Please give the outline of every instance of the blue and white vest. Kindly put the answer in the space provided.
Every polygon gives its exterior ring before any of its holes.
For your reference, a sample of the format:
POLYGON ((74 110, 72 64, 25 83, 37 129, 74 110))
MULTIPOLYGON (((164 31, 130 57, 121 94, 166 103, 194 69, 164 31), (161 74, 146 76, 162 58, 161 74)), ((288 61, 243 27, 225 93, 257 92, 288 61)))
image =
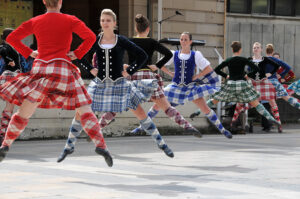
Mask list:
POLYGON ((194 74, 195 70, 195 65, 196 67, 195 60, 195 51, 191 51, 191 52, 190 56, 188 60, 183 60, 179 58, 179 51, 176 51, 174 55, 175 74, 173 79, 172 81, 178 84, 183 84, 187 85, 192 82, 192 78, 194 74))

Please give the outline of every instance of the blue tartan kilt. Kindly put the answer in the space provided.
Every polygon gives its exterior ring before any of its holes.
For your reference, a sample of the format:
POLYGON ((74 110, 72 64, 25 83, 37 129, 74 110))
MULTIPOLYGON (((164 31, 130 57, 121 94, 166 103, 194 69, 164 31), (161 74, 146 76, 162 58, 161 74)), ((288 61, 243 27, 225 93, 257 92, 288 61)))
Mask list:
POLYGON ((98 78, 94 78, 91 82, 88 87, 88 92, 92 99, 92 109, 95 113, 96 111, 101 112, 120 112, 127 111, 130 109, 136 109, 138 105, 149 100, 155 90, 157 90, 158 85, 157 80, 153 79, 141 80, 136 80, 130 81, 124 78, 120 78, 115 81, 108 79, 102 81, 98 78))
POLYGON ((287 89, 292 90, 298 95, 300 95, 300 80, 296 81, 289 85, 287 89))
POLYGON ((187 101, 191 101, 211 95, 218 91, 220 89, 219 84, 220 82, 218 77, 216 73, 214 71, 197 80, 187 85, 179 84, 177 84, 174 82, 165 87, 164 90, 165 95, 170 103, 184 105, 187 101))
POLYGON ((276 97, 278 98, 282 97, 287 96, 289 95, 285 88, 283 86, 278 80, 277 78, 272 78, 268 80, 272 83, 276 90, 276 97))

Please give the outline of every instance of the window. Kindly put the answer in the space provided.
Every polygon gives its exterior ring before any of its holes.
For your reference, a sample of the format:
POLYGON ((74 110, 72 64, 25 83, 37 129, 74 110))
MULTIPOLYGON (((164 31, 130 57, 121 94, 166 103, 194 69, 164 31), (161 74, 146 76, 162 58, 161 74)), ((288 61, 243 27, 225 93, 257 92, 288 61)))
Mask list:
POLYGON ((300 0, 227 0, 227 12, 233 13, 254 14, 265 14, 283 16, 300 16, 300 0))
POLYGON ((252 13, 255 13, 268 14, 268 0, 252 0, 252 13))
POLYGON ((229 2, 230 12, 235 13, 248 13, 247 7, 248 1, 246 0, 230 0, 229 2))
POLYGON ((298 0, 296 3, 296 7, 295 14, 296 16, 300 16, 300 1, 298 0))
POLYGON ((289 16, 293 15, 292 14, 292 4, 293 0, 275 0, 274 5, 274 15, 289 16))

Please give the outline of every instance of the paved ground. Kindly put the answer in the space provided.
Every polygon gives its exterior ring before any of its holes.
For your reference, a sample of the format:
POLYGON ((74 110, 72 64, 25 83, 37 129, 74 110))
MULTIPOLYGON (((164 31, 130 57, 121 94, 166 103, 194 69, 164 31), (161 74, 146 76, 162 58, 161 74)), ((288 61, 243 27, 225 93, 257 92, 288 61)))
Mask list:
POLYGON ((104 199, 110 198, 131 199, 137 198, 142 199, 166 199, 170 198, 187 199, 300 199, 300 135, 298 126, 288 125, 284 134, 258 134, 236 135, 231 141, 220 135, 211 135, 198 139, 191 136, 165 136, 166 140, 175 152, 175 159, 170 159, 157 149, 149 137, 131 137, 107 138, 107 143, 114 158, 114 164, 113 168, 108 168, 101 157, 97 156, 93 151, 95 147, 83 139, 79 141, 75 152, 62 163, 56 163, 56 159, 64 144, 64 140, 34 141, 21 141, 14 143, 7 157, 0 165, 0 199, 36 198, 55 199, 99 198, 104 199))

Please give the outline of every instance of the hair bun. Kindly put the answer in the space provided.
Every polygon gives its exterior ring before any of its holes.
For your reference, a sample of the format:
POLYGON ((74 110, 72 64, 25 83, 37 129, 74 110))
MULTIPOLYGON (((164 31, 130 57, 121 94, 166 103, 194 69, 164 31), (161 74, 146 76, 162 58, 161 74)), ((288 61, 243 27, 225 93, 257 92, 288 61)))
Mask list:
POLYGON ((143 23, 144 22, 144 18, 142 14, 137 14, 135 18, 136 23, 143 23))

